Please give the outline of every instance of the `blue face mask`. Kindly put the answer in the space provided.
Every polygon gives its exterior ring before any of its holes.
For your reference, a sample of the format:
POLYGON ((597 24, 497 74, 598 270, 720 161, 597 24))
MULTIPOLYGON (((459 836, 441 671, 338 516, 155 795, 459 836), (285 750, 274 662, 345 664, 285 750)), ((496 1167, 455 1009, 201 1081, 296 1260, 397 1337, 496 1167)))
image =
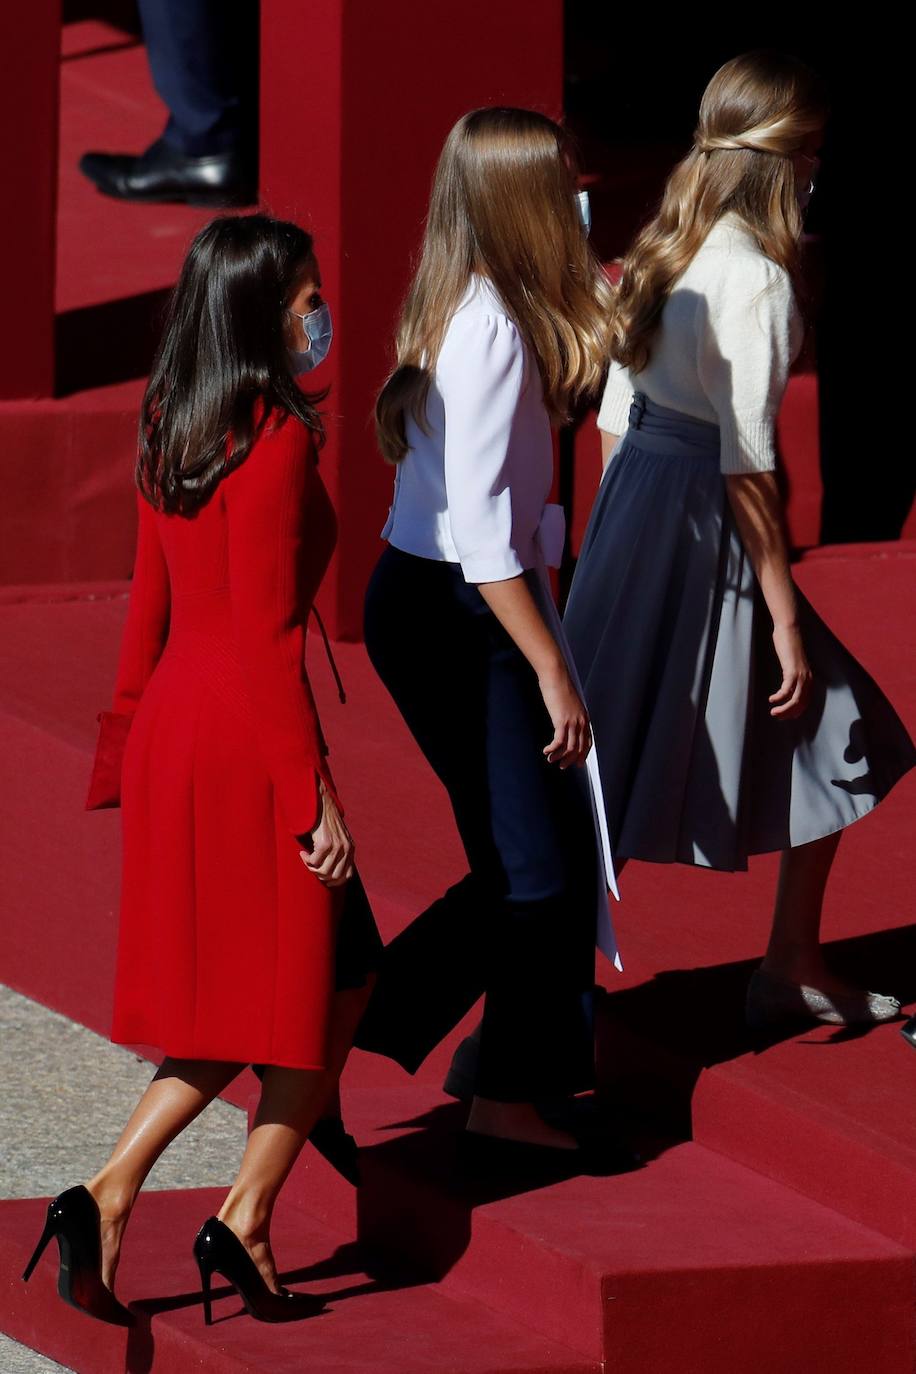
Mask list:
POLYGON ((587 236, 590 232, 592 223, 589 193, 586 189, 576 193, 576 199, 578 212, 587 236))
POLYGON ((333 329, 330 306, 325 302, 315 310, 303 315, 291 310, 288 312, 301 321, 304 334, 309 340, 309 348, 303 351, 290 349, 290 353, 295 376, 307 372, 318 366, 328 356, 333 336, 333 329))

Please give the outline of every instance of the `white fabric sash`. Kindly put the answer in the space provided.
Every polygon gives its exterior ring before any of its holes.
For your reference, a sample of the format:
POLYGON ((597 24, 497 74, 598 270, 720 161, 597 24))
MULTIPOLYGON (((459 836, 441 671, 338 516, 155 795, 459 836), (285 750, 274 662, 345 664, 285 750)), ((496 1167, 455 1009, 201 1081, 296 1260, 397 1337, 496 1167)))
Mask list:
MULTIPOLYGON (((596 929, 596 944, 619 971, 623 968, 611 917, 607 889, 619 901, 620 897, 615 873, 597 754, 597 746, 593 735, 593 743, 586 760, 586 770, 597 842, 599 873, 599 898, 596 929)), ((551 502, 545 506, 537 533, 539 608, 546 623, 561 649, 575 687, 582 697, 582 687, 553 595, 548 572, 548 567, 559 568, 565 543, 566 522, 563 507, 551 502)))

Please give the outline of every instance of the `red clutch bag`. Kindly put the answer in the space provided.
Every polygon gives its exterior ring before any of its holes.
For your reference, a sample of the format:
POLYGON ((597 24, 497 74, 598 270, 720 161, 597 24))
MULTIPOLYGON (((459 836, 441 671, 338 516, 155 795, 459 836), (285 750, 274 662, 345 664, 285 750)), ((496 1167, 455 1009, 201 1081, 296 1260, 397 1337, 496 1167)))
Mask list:
POLYGON ((85 809, 90 810, 118 807, 120 803, 122 762, 126 743, 133 715, 106 711, 98 714, 99 734, 85 809))

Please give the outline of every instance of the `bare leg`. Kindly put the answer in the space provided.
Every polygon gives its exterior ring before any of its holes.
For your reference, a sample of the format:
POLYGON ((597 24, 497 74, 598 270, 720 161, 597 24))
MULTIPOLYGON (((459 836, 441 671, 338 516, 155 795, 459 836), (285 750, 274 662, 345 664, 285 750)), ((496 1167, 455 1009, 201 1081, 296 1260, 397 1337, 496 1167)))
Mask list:
POLYGON ((100 1208, 104 1284, 113 1288, 123 1235, 133 1204, 150 1170, 170 1142, 216 1098, 239 1073, 243 1065, 218 1062, 166 1059, 137 1104, 109 1160, 86 1186, 100 1208))
POLYGON ((836 832, 811 843, 784 851, 782 855, 771 934, 763 966, 765 970, 794 983, 812 986, 826 993, 849 993, 851 987, 830 972, 826 966, 820 941, 820 930, 824 893, 842 832, 836 832))
POLYGON ((323 1099, 328 1095, 324 1072, 267 1066, 264 1072, 260 1100, 238 1175, 218 1215, 246 1246, 268 1285, 274 1292, 280 1289, 270 1245, 270 1223, 279 1192, 319 1116, 323 1099))
POLYGON ((341 991, 335 997, 327 1068, 321 1071, 269 1067, 265 1068, 260 1101, 238 1175, 218 1215, 245 1245, 272 1291, 281 1289, 270 1244, 270 1225, 278 1195, 319 1116, 336 1106, 339 1077, 347 1059, 355 1031, 367 1001, 370 987, 341 991))

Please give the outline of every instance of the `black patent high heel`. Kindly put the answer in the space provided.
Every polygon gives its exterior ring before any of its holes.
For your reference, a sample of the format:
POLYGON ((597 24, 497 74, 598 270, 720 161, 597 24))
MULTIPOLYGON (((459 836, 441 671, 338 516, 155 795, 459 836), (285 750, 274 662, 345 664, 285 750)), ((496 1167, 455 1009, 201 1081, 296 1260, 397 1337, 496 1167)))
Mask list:
POLYGON ((201 1228, 194 1242, 194 1254, 199 1269, 203 1294, 204 1318, 207 1325, 212 1325, 212 1299, 211 1286, 213 1273, 218 1273, 232 1284, 250 1315, 258 1320, 275 1323, 297 1320, 314 1315, 324 1307, 324 1300, 313 1295, 292 1292, 286 1289, 276 1293, 269 1289, 247 1249, 231 1229, 215 1217, 210 1217, 201 1228))
POLYGON ((97 1319, 120 1326, 130 1326, 135 1321, 132 1313, 116 1299, 111 1290, 103 1283, 101 1273, 101 1229, 99 1208, 85 1186, 79 1185, 65 1191, 49 1204, 45 1226, 34 1252, 22 1276, 25 1283, 29 1280, 44 1250, 52 1238, 57 1238, 60 1258, 58 1294, 67 1303, 97 1319))

